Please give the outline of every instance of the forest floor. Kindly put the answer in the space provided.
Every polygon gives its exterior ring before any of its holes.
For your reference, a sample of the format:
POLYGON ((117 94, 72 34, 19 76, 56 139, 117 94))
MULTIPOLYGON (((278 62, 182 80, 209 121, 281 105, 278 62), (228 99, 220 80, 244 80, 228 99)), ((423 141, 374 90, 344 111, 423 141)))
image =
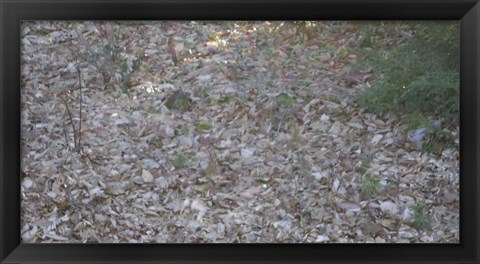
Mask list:
MULTIPOLYGON (((23 242, 129 242, 162 243, 166 242, 345 243, 369 242, 384 243, 459 243, 459 147, 446 149, 439 153, 423 153, 406 138, 406 126, 393 116, 380 117, 367 112, 356 104, 354 97, 378 79, 368 68, 358 70, 358 41, 362 38, 359 24, 348 22, 285 23, 275 22, 128 22, 116 23, 90 22, 24 22, 22 26, 21 99, 22 174, 21 235, 23 242), (172 59, 174 54, 178 60, 175 66, 172 59)), ((377 39, 385 42, 398 40, 402 34, 377 39)), ((388 25, 395 32, 409 29, 393 23, 388 25)), ((457 127, 449 129, 452 134, 459 136, 457 127)))

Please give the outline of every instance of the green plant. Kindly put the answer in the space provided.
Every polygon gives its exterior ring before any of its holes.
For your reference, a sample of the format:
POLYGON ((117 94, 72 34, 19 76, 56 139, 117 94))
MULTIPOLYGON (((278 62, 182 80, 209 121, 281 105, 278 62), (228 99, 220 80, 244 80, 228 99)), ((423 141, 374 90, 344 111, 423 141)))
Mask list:
POLYGON ((361 36, 360 47, 363 48, 373 48, 375 43, 375 42, 372 36, 374 32, 372 31, 377 27, 375 27, 369 23, 365 23, 367 24, 363 24, 360 30, 361 36))
POLYGON ((248 106, 249 98, 246 94, 242 93, 238 93, 240 94, 235 95, 233 101, 234 99, 239 108, 246 108, 250 106, 248 106))
MULTIPOLYGON (((361 106, 372 112, 381 115, 391 113, 399 117, 413 129, 431 126, 428 116, 437 119, 443 119, 447 125, 458 116, 459 110, 459 23, 423 22, 417 24, 397 25, 396 29, 400 31, 407 26, 411 27, 414 33, 400 44, 392 48, 385 47, 376 49, 362 49, 363 59, 373 66, 374 74, 379 75, 383 73, 383 77, 374 82, 371 87, 358 96, 358 102, 361 106)), ((369 36, 364 39, 364 45, 370 45, 369 41, 375 36, 369 36)))
POLYGON ((421 151, 424 153, 440 153, 443 149, 456 146, 455 145, 455 141, 456 137, 450 133, 440 129, 436 128, 434 128, 426 144, 422 147, 421 151))
POLYGON ((300 143, 301 143, 302 137, 300 129, 297 124, 296 126, 295 124, 295 127, 291 129, 293 130, 292 133, 292 139, 294 144, 297 145, 300 143))
POLYGON ((360 161, 360 163, 356 167, 356 171, 362 175, 362 176, 367 173, 368 167, 368 163, 364 161, 360 161))
POLYGON ((127 53, 127 51, 132 49, 132 41, 127 41, 125 46, 119 41, 126 38, 121 29, 115 22, 95 22, 99 35, 86 38, 82 33, 81 24, 76 23, 72 25, 76 35, 76 39, 71 42, 70 49, 78 63, 76 64, 85 62, 95 67, 102 76, 105 87, 110 87, 115 84, 121 88, 124 92, 128 94, 128 87, 130 83, 130 78, 133 72, 139 69, 142 61, 140 57, 127 53))
POLYGON ((185 125, 181 125, 178 129, 178 134, 181 135, 192 135, 193 130, 190 125, 191 124, 183 124, 185 125))
POLYGON ((260 184, 264 184, 269 183, 270 179, 266 177, 257 176, 256 178, 255 176, 255 182, 259 183, 260 184))
POLYGON ((381 187, 379 178, 377 176, 368 174, 364 174, 363 176, 362 174, 362 185, 361 183, 362 193, 365 195, 369 198, 373 198, 379 194, 380 188, 381 187))
POLYGON ((192 106, 191 105, 191 101, 187 93, 186 93, 179 90, 173 94, 169 97, 165 103, 165 106, 169 109, 176 109, 182 111, 190 111, 192 106))
POLYGON ((415 205, 411 207, 414 211, 414 220, 412 224, 414 228, 421 229, 432 230, 432 220, 431 215, 430 215, 425 211, 427 211, 424 205, 420 204, 421 203, 417 200, 416 204, 415 205))
POLYGON ((200 123, 198 126, 197 124, 197 130, 198 128, 199 132, 201 132, 211 129, 212 126, 209 123, 204 122, 200 123))
POLYGON ((132 56, 126 56, 125 54, 125 57, 119 59, 121 62, 120 69, 119 67, 118 73, 120 74, 121 86, 124 92, 128 94, 128 92, 127 88, 130 84, 131 80, 131 76, 133 72, 139 69, 141 64, 141 60, 132 56))
POLYGON ((183 154, 178 154, 173 162, 173 167, 174 165, 175 169, 180 169, 184 167, 186 163, 187 159, 186 158, 183 154))
POLYGON ((287 94, 286 93, 282 93, 276 97, 276 101, 279 106, 283 108, 286 108, 296 103, 296 100, 287 94))
POLYGON ((206 99, 210 97, 210 94, 212 89, 213 88, 209 85, 205 86, 202 86, 195 89, 194 90, 194 95, 197 97, 204 99, 206 99))

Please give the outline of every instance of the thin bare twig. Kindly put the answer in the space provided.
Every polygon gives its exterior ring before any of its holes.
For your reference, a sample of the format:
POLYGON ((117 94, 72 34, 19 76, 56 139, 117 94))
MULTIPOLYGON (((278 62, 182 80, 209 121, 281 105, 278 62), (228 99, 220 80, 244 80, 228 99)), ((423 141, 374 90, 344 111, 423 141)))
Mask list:
POLYGON ((67 135, 66 126, 64 121, 63 123, 63 127, 64 135, 67 146, 69 146, 69 143, 67 135))
MULTIPOLYGON (((75 135, 75 128, 74 131, 74 144, 76 149, 80 148, 81 147, 81 143, 82 115, 82 109, 83 103, 82 90, 82 86, 81 71, 79 67, 79 60, 78 62, 79 54, 70 46, 68 47, 73 54, 74 55, 76 64, 75 65, 77 72, 77 73, 79 85, 78 91, 79 89, 79 123, 78 136, 78 140, 77 142, 77 137, 75 135)), ((71 119, 71 114, 67 104, 65 100, 64 101, 67 107, 70 117, 71 119)), ((81 34, 78 32, 77 30, 77 34, 81 34)), ((73 123, 72 121, 72 125, 73 127, 73 123)))
MULTIPOLYGON (((66 107, 67 111, 71 124, 73 130, 74 142, 74 148, 77 149, 76 131, 73 120, 71 112, 69 108, 68 104, 65 99, 62 95, 59 95, 59 96, 62 100, 64 103, 66 107)), ((68 142, 67 143, 68 145, 68 142)))
POLYGON ((264 163, 272 162, 277 163, 282 163, 284 164, 288 162, 288 159, 269 159, 271 160, 256 161, 248 163, 242 164, 242 167, 248 167, 259 164, 264 163))
POLYGON ((80 104, 79 111, 79 119, 80 117, 79 124, 79 128, 78 135, 79 133, 78 144, 79 148, 81 145, 81 138, 82 132, 81 134, 82 122, 82 105, 83 100, 82 95, 82 87, 81 72, 78 65, 78 60, 76 66, 79 82, 79 94, 80 92, 79 101, 79 106, 80 104))

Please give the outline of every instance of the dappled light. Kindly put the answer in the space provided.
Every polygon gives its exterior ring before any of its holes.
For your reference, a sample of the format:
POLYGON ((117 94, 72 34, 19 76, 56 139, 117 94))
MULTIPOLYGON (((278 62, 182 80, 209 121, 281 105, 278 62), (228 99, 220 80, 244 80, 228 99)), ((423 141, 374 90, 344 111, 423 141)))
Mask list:
POLYGON ((459 107, 458 26, 456 22, 306 21, 94 21, 31 21, 22 23, 21 119, 22 199, 21 239, 26 243, 432 243, 459 243, 459 107))

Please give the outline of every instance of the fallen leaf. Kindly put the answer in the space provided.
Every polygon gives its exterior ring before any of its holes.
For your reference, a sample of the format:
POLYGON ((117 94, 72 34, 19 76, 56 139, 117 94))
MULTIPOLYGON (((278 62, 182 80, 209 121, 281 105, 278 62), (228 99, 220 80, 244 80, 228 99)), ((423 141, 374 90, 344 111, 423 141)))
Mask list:
POLYGON ((320 243, 326 242, 330 240, 330 238, 328 236, 324 235, 320 235, 316 238, 315 242, 320 243))
POLYGON ((398 209, 397 205, 396 204, 392 202, 387 201, 385 202, 381 202, 380 204, 380 208, 383 213, 393 215, 397 213, 398 209))
POLYGON ((379 143, 379 142, 383 137, 384 136, 380 134, 376 134, 376 136, 375 134, 371 141, 372 144, 375 145, 379 143))
POLYGON ((147 170, 146 169, 142 169, 142 177, 145 182, 153 182, 154 179, 152 174, 147 170))
POLYGON ((192 210, 197 211, 201 213, 205 213, 208 209, 208 207, 199 197, 192 202, 191 207, 192 210))
POLYGON ((249 158, 253 156, 254 152, 254 150, 244 148, 244 149, 241 150, 241 153, 242 157, 247 158, 249 158))

